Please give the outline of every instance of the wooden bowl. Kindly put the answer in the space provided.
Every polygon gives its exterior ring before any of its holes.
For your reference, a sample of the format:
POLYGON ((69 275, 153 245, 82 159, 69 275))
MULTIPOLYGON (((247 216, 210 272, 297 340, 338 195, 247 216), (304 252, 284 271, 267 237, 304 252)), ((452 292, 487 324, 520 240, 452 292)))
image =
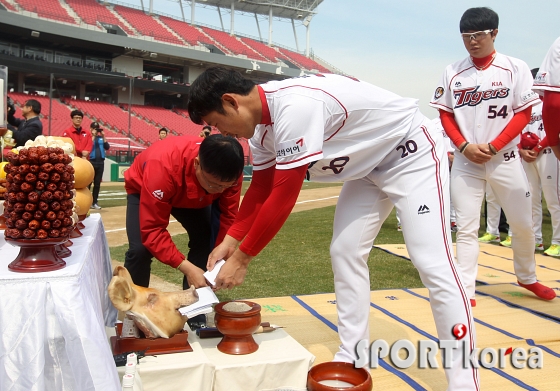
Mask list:
POLYGON ((238 355, 249 354, 258 350, 258 345, 254 340, 252 335, 258 328, 261 322, 261 306, 256 303, 248 301, 235 301, 239 303, 244 303, 250 306, 250 310, 243 312, 233 312, 224 310, 223 306, 230 302, 223 302, 218 304, 214 307, 215 313, 215 324, 217 328, 224 336, 217 347, 220 351, 227 354, 238 355))
POLYGON ((308 391, 331 391, 335 390, 354 391, 372 391, 372 380, 369 371, 365 368, 355 368, 353 364, 341 362, 325 362, 315 366, 308 372, 307 383, 307 387, 308 391), (346 385, 342 386, 341 382, 353 385, 351 386, 346 385), (321 384, 323 382, 332 384, 321 384))

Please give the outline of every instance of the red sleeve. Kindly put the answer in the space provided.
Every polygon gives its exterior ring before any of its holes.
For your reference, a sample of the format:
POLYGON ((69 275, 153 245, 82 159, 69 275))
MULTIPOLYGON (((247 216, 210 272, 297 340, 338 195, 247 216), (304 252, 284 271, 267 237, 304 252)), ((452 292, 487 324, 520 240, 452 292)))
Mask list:
POLYGON ((235 221, 231 228, 228 230, 228 234, 237 240, 242 241, 251 227, 263 204, 271 192, 274 181, 275 168, 274 166, 267 169, 254 171, 250 185, 244 197, 235 221))
POLYGON ((505 127, 498 137, 494 140, 490 142, 498 152, 500 150, 520 134, 530 121, 531 119, 532 107, 529 107, 524 110, 515 114, 509 123, 505 127))
POLYGON ((227 189, 220 195, 218 203, 219 203, 220 215, 220 225, 215 244, 217 246, 222 242, 226 234, 232 225, 234 221, 238 211, 242 185, 243 181, 243 175, 241 175, 238 181, 238 185, 227 189))
POLYGON ((88 140, 83 150, 88 152, 91 153, 93 146, 93 142, 92 138, 88 136, 88 137, 85 138, 88 140))
POLYGON ((548 137, 546 135, 538 144, 533 150, 538 151, 542 150, 543 149, 548 147, 549 145, 548 141, 548 137))
POLYGON ((557 146, 560 142, 559 136, 560 132, 560 111, 560 92, 550 91, 546 90, 544 93, 542 115, 544 128, 547 136, 548 141, 550 146, 557 146))
POLYGON ((143 171, 143 181, 140 196, 140 201, 139 216, 142 242, 147 249, 160 261, 174 268, 178 267, 186 257, 179 251, 173 242, 167 228, 172 208, 172 206, 169 200, 175 191, 175 186, 170 175, 160 162, 154 160, 146 161, 143 171), (158 199, 154 194, 158 194, 158 199))
POLYGON ((461 133, 460 129, 454 117, 454 113, 443 110, 439 110, 441 122, 444 129, 446 133, 455 146, 459 149, 460 145, 466 141, 464 137, 461 133))
POLYGON ((295 204, 307 171, 307 164, 293 169, 285 170, 275 170, 273 187, 268 197, 264 202, 250 229, 241 245, 239 249, 248 255, 255 256, 267 245, 278 232, 290 214, 295 204))

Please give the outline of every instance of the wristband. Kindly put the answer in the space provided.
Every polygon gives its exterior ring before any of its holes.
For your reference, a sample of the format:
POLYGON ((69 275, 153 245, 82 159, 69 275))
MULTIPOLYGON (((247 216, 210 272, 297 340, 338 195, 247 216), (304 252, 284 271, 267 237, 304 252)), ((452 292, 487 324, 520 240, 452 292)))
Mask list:
POLYGON ((466 148, 470 143, 467 141, 464 145, 459 151, 461 153, 463 153, 466 148))
POLYGON ((492 155, 497 155, 497 151, 495 147, 490 143, 488 143, 489 149, 492 155))

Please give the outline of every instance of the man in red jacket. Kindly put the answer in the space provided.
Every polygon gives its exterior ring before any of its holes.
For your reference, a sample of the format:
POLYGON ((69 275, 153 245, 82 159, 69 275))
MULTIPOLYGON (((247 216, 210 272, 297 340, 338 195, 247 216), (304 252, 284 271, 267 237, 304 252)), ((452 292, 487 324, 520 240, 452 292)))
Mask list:
POLYGON ((129 243, 124 266, 128 269, 135 284, 148 288, 152 256, 185 274, 183 285, 185 289, 191 285, 198 288, 207 285, 203 275, 209 255, 214 246, 221 243, 227 231, 233 222, 239 207, 244 160, 242 147, 236 139, 219 135, 214 135, 203 140, 197 137, 181 137, 167 138, 155 143, 136 157, 133 164, 124 174, 127 200, 126 226, 129 243), (189 251, 186 257, 177 249, 167 229, 171 215, 186 229, 189 236, 189 251))
POLYGON ((74 143, 76 150, 76 156, 81 157, 87 159, 89 154, 92 150, 93 145, 92 138, 88 130, 82 128, 82 122, 84 115, 80 110, 73 110, 70 115, 72 122, 72 126, 65 130, 62 137, 68 137, 72 139, 74 143))

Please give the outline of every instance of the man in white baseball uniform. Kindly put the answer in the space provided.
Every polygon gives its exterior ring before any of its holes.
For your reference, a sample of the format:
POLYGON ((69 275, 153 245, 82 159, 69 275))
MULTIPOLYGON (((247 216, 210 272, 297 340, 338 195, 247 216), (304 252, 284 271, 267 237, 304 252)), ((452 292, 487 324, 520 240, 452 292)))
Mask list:
MULTIPOLYGON (((531 187, 532 200, 533 224, 537 243, 542 241, 542 199, 541 194, 543 194, 549 211, 551 215, 552 231, 551 247, 544 251, 545 255, 560 257, 560 206, 559 197, 560 193, 559 180, 559 163, 548 144, 548 139, 545 132, 542 119, 542 104, 540 103, 532 107, 531 120, 523 132, 521 141, 518 145, 524 168, 531 187)), ((535 77, 539 73, 536 67, 532 72, 535 77)))
POLYGON ((531 291, 542 299, 551 300, 556 297, 554 291, 538 282, 535 270, 535 237, 532 229, 531 202, 529 185, 520 160, 516 145, 522 130, 530 120, 532 106, 539 102, 537 94, 532 91, 532 78, 529 68, 523 61, 497 53, 493 47, 498 31, 499 17, 492 9, 483 7, 468 9, 461 18, 460 29, 463 42, 470 56, 447 67, 437 88, 430 105, 438 109, 444 129, 458 149, 451 174, 451 195, 456 209, 458 230, 456 239, 458 264, 471 302, 475 305, 475 285, 479 249, 478 234, 480 223, 480 211, 487 181, 506 214, 512 231, 512 246, 514 254, 514 267, 519 285, 531 291))
POLYGON ((560 64, 560 36, 551 46, 544 60, 534 81, 534 85, 533 89, 543 97, 543 103, 542 114, 543 124, 546 132, 549 145, 558 159, 560 159, 560 64))
MULTIPOLYGON (((416 100, 402 97, 357 79, 335 75, 316 75, 255 85, 237 72, 219 68, 205 70, 191 85, 188 108, 191 119, 196 123, 206 123, 217 128, 223 135, 249 138, 254 164, 253 179, 241 205, 238 217, 229 232, 225 243, 214 250, 207 265, 211 270, 218 259, 228 259, 216 278, 216 289, 230 288, 243 282, 249 262, 266 246, 279 230, 291 212, 305 178, 323 182, 344 182, 335 213, 331 254, 338 314, 338 331, 342 343, 333 360, 355 363, 357 359, 356 348, 360 341, 369 341, 370 284, 367 260, 375 237, 394 205, 401 216, 404 237, 412 260, 430 294, 430 300, 439 338, 443 340, 453 340, 452 327, 459 322, 467 327, 466 350, 473 349, 475 331, 468 298, 453 260, 449 222, 448 165, 442 133, 435 131, 431 122, 419 112, 416 100)), ((454 352, 452 368, 445 370, 450 389, 479 390, 477 369, 461 367, 463 349, 460 343, 461 348, 454 352)))

